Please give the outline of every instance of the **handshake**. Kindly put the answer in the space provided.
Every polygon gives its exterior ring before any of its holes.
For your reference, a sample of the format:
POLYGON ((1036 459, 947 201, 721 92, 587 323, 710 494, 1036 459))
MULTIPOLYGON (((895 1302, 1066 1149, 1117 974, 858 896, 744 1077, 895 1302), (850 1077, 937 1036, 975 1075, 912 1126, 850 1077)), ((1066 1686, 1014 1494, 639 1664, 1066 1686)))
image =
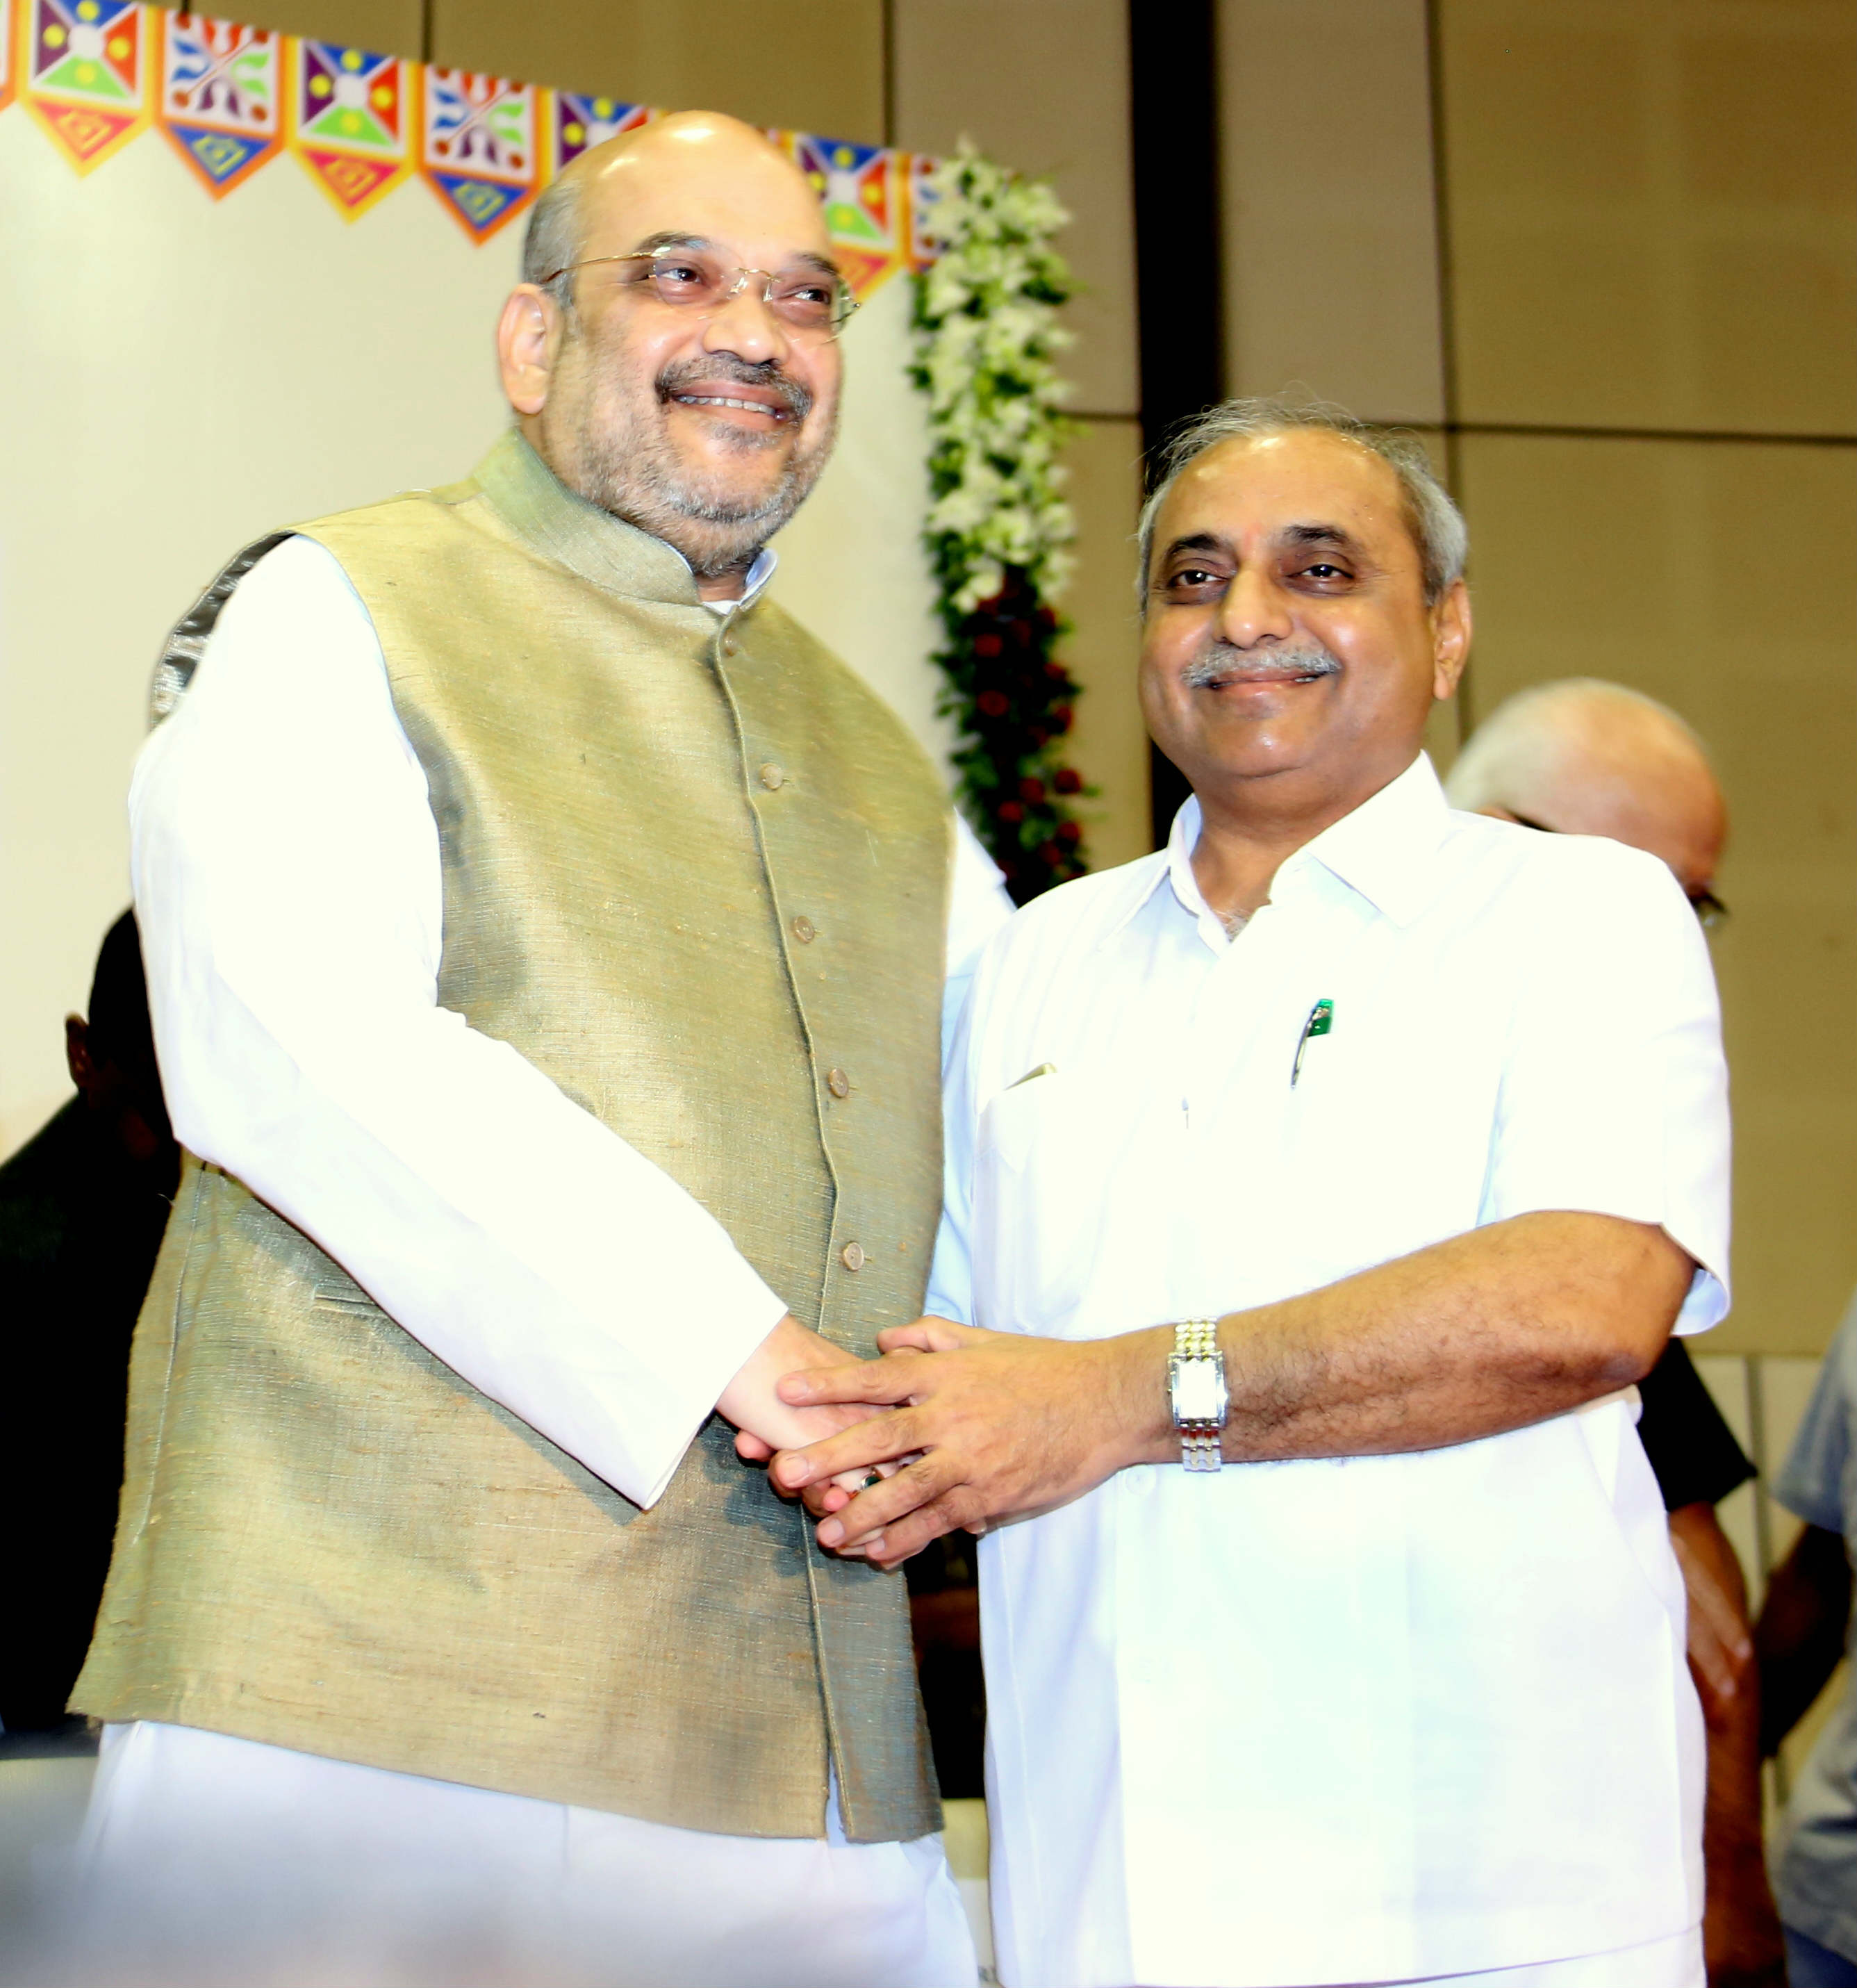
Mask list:
POLYGON ((745 1459, 768 1463, 770 1483, 782 1496, 800 1497, 816 1519, 821 1547, 892 1570, 939 1537, 960 1528, 973 1533, 1069 1501, 1131 1463, 1168 1460, 1172 1434, 1163 1379, 1171 1337, 1166 1328, 1079 1343, 988 1330, 930 1315, 879 1334, 880 1358, 861 1361, 788 1317, 778 1323, 724 1391, 717 1408, 737 1428, 736 1450, 745 1459))

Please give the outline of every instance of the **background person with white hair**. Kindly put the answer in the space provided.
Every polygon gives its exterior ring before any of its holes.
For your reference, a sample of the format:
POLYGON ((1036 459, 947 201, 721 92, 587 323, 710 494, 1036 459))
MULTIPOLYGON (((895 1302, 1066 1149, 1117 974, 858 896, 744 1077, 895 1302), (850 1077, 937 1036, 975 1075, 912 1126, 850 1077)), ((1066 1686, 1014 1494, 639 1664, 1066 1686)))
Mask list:
MULTIPOLYGON (((1705 1946, 1711 1988, 1771 1988, 1785 1980, 1781 1931, 1764 1861, 1759 1758, 1761 1706, 1744 1577, 1714 1506, 1755 1472, 1701 1381, 1680 1339, 1674 1339, 1642 1382, 1639 1436, 1659 1485, 1688 1598, 1688 1655, 1708 1727, 1705 1946)), ((1454 805, 1551 833, 1602 835, 1659 856, 1670 867, 1707 928, 1727 915, 1712 886, 1728 830, 1726 804, 1703 742, 1678 714, 1634 689, 1592 678, 1568 678, 1533 688, 1508 699, 1480 725, 1459 755, 1444 785, 1454 805)))

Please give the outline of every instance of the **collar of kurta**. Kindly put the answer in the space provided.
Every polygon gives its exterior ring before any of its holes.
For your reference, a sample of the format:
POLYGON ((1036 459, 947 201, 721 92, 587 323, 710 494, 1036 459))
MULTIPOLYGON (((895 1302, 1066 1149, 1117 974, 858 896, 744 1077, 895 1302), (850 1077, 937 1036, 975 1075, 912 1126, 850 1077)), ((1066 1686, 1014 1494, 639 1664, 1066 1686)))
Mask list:
MULTIPOLYGON (((473 471, 473 479, 496 511, 519 536, 553 561, 600 589, 623 597, 668 605, 704 607, 694 575, 682 555, 668 543, 600 509, 568 489, 516 428, 512 428, 495 443, 473 471)), ((751 567, 740 606, 747 607, 757 597, 771 573, 775 556, 765 548, 751 567)))
MULTIPOLYGON (((1292 896, 1312 867, 1319 866, 1398 925, 1412 922, 1430 902, 1436 887, 1433 860, 1449 825, 1449 806, 1428 756, 1422 752, 1403 773, 1288 858, 1272 881, 1272 902, 1292 896)), ((1202 815, 1197 798, 1190 796, 1175 816, 1167 847, 1140 864, 1129 865, 1130 898, 1111 925, 1110 936, 1138 911, 1166 879, 1170 881, 1184 907, 1196 914, 1204 904, 1191 871, 1191 857, 1201 832, 1202 815)))

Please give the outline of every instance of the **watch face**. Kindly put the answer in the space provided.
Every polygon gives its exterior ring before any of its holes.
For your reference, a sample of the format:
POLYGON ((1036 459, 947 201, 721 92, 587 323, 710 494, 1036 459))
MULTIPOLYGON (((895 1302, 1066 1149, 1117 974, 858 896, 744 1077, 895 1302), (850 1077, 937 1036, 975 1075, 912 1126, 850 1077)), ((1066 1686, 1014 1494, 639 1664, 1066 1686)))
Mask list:
POLYGON ((1198 1422, 1216 1424, 1224 1420, 1227 1404, 1221 1362, 1208 1358, 1171 1357, 1170 1361, 1170 1393, 1176 1425, 1198 1422))

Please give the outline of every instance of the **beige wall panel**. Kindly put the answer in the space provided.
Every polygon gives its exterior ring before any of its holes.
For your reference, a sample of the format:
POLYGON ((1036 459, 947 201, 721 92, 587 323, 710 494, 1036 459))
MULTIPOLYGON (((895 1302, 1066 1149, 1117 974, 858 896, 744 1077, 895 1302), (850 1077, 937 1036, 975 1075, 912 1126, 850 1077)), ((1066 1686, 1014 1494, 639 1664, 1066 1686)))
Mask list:
POLYGON ((1857 434, 1857 22, 1848 0, 1440 0, 1442 111, 1459 416, 1471 422, 1857 434))
POLYGON ((1694 722, 1713 749, 1733 812, 1734 834, 1720 886, 1734 915, 1714 943, 1734 1089, 1737 1126, 1736 1312, 1708 1350, 1808 1354, 1822 1351, 1857 1276, 1857 602, 1849 576, 1857 563, 1857 451, 1808 445, 1594 441, 1469 436, 1459 445, 1477 622, 1474 706, 1481 715, 1515 689, 1559 676, 1586 673, 1629 683, 1670 703, 1694 722))
POLYGON ((1771 22, 1735 22, 1747 9, 1685 9, 1693 17, 1675 49, 1683 171, 1686 190, 1698 199, 1758 202, 1834 217, 1849 209, 1853 144, 1857 141, 1857 22, 1849 5, 1773 6, 1771 22))
POLYGON ((225 5, 218 10, 244 23, 385 53, 416 57, 420 54, 423 18, 421 0, 238 0, 237 5, 225 5))
POLYGON ((1152 846, 1148 740, 1136 701, 1136 674, 1140 636, 1134 590, 1136 526, 1141 496, 1140 426, 1133 420, 1081 423, 1065 453, 1079 530, 1077 572, 1060 607, 1074 627, 1063 657, 1085 691, 1076 705, 1072 760, 1099 795, 1082 804, 1087 828, 1086 854, 1092 870, 1106 868, 1148 853, 1152 846))
POLYGON ((1312 11, 1307 0, 1221 0, 1217 17, 1227 377, 1236 393, 1270 393, 1298 382, 1371 419, 1436 423, 1444 418, 1427 15, 1424 0, 1332 0, 1312 11))
MULTIPOLYGON (((1686 271, 1698 407, 1722 411, 1721 426, 1784 434, 1857 433, 1857 246, 1843 243, 1743 238, 1697 244, 1686 271), (1841 422, 1830 420, 1829 410, 1850 410, 1841 422)), ((1857 178, 1857 127, 1854 127, 1852 175, 1857 178)))
POLYGON ((514 7, 504 0, 431 0, 434 61, 584 90, 599 90, 667 108, 708 108, 727 111, 755 123, 869 143, 883 141, 883 25, 882 0, 704 0, 701 6, 653 0, 557 0, 548 7, 514 7))
POLYGON ((1078 342, 1065 366, 1076 387, 1074 407, 1092 414, 1134 414, 1139 409, 1126 10, 1123 0, 893 0, 894 144, 911 149, 945 154, 964 133, 1000 161, 1029 174, 1052 176, 1074 222, 1060 241, 1081 289, 1066 317, 1078 342))

